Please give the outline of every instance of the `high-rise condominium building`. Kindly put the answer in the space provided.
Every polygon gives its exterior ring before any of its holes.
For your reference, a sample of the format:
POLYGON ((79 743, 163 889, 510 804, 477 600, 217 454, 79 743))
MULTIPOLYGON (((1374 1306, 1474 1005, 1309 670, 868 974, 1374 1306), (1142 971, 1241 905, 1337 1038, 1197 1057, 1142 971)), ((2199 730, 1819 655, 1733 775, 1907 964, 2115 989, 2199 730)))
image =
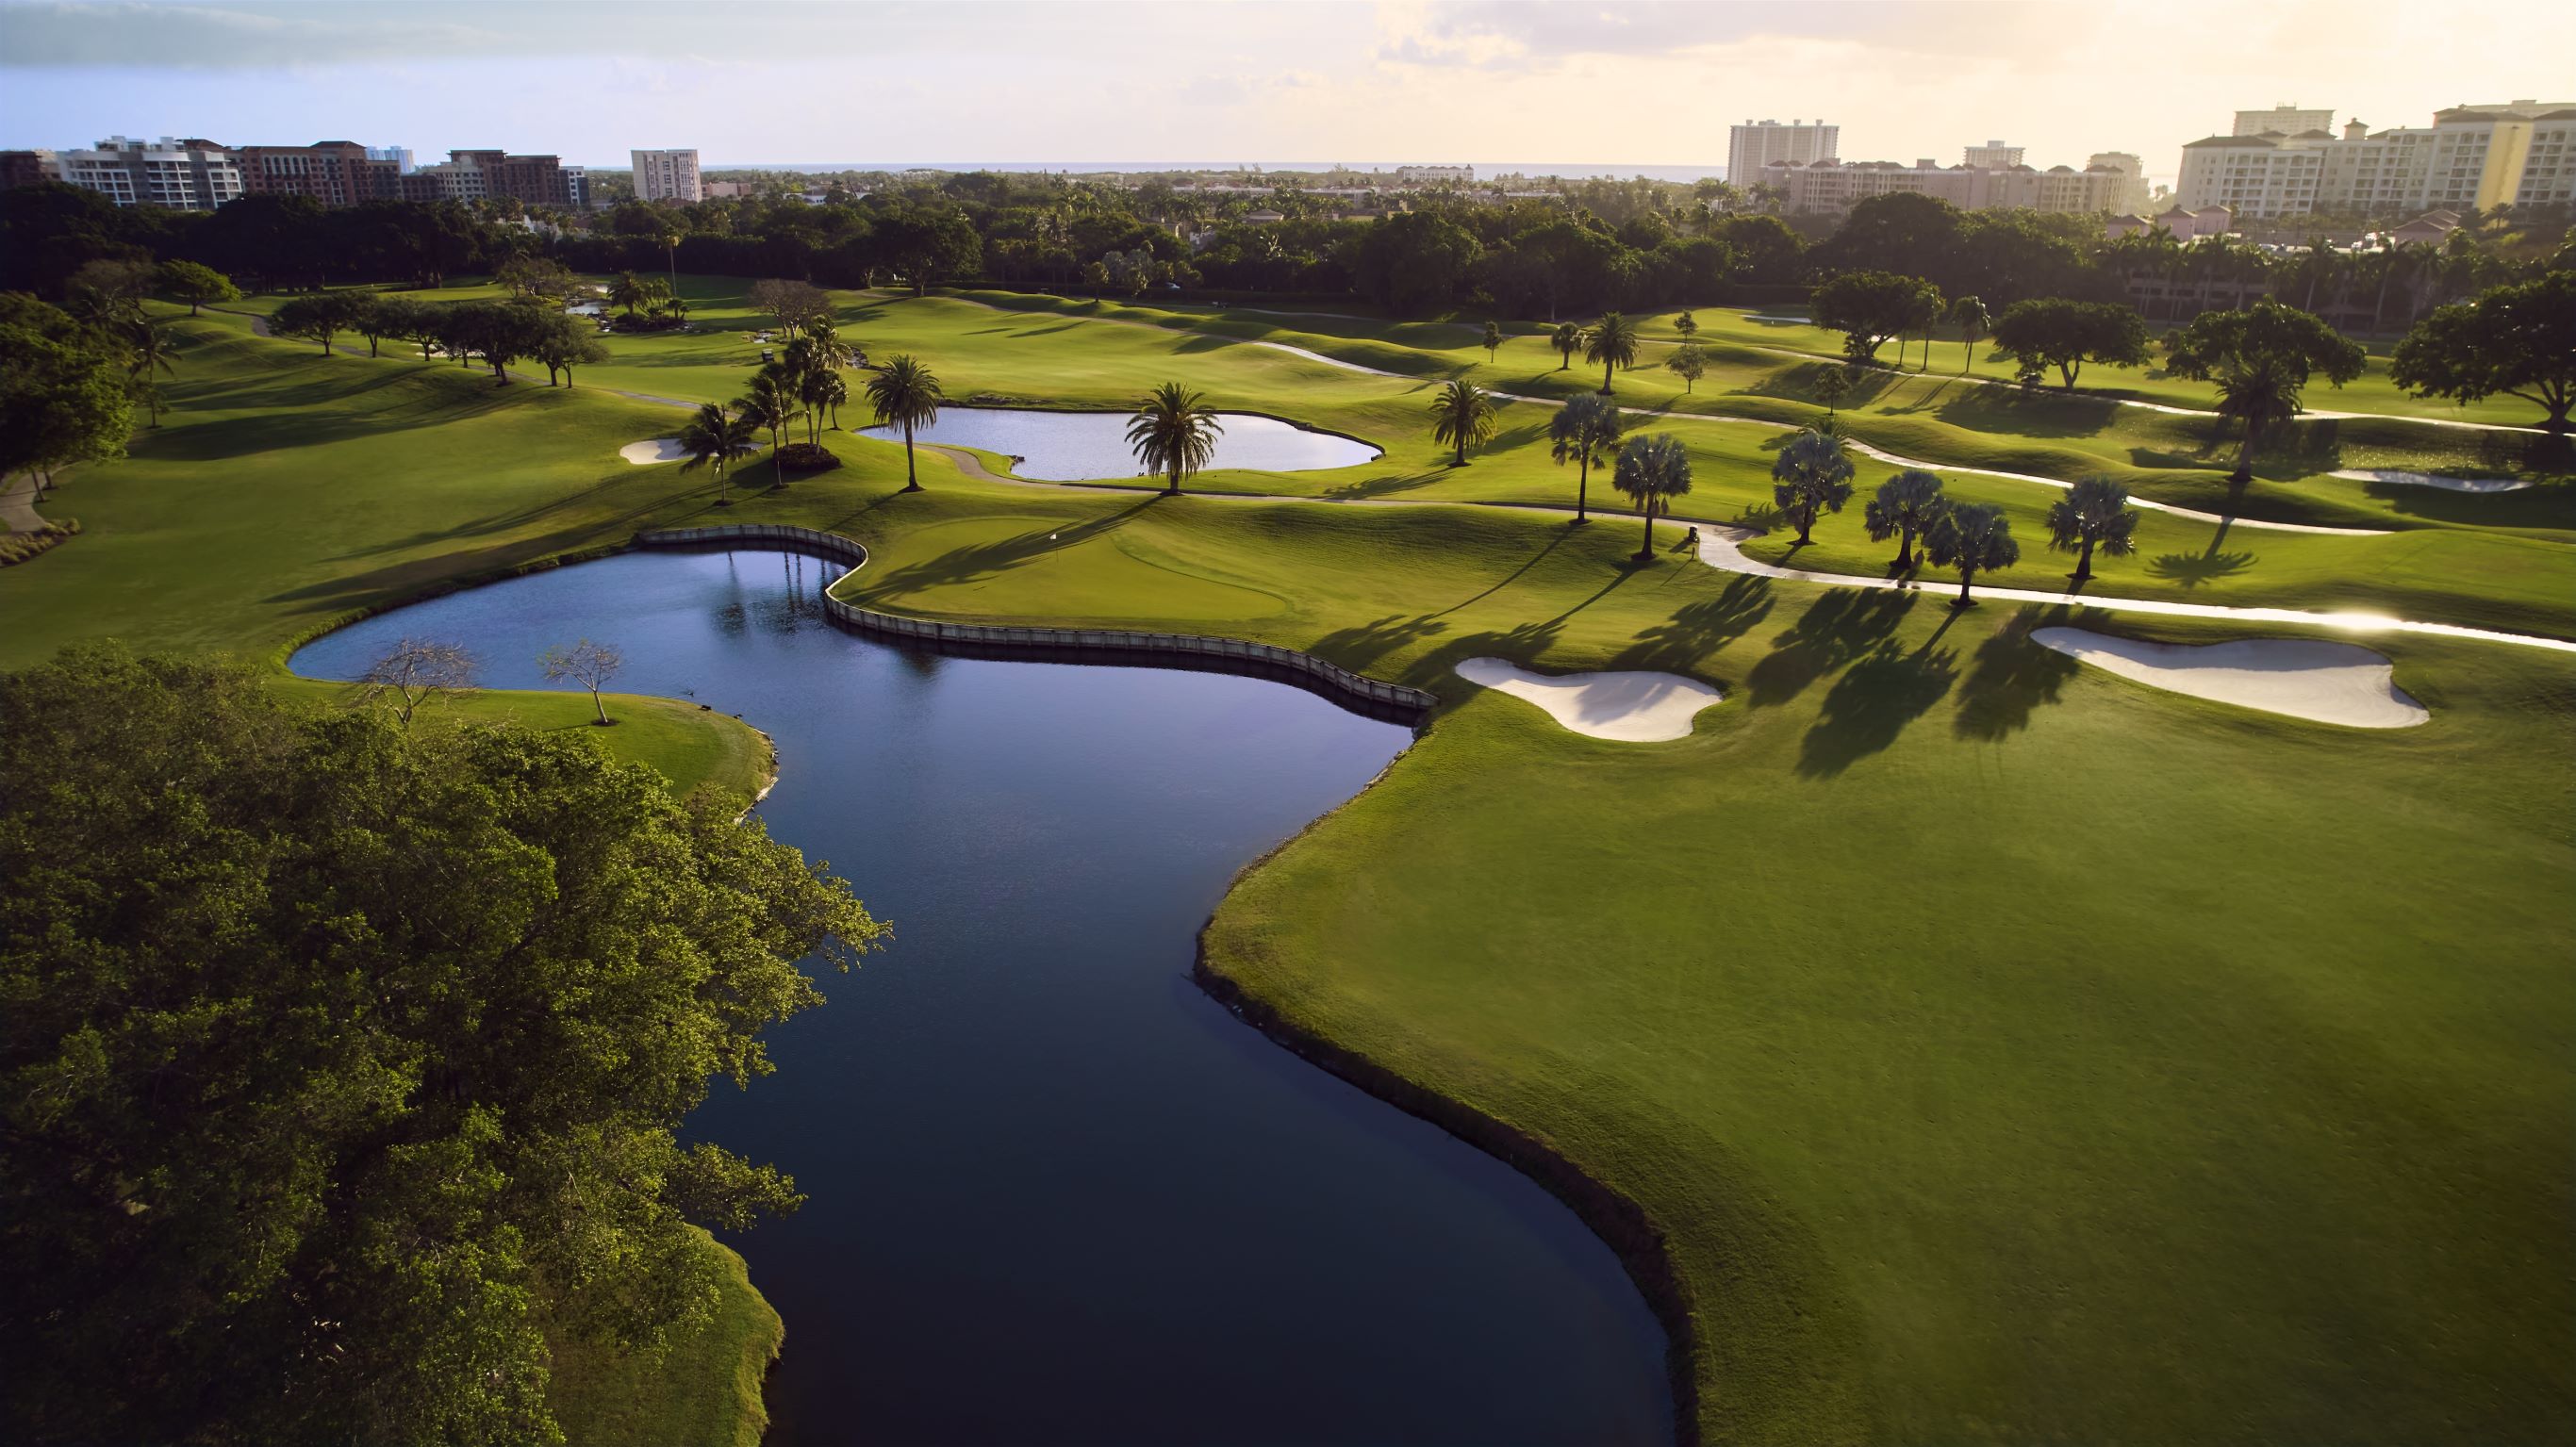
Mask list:
POLYGON ((2124 178, 2119 197, 2113 204, 2113 209, 2123 212, 2141 212, 2152 203, 2152 192, 2144 170, 2142 158, 2135 153, 2105 152, 2092 154, 2088 159, 2087 171, 2107 171, 2120 173, 2124 178))
POLYGON ((2433 210, 2564 204, 2576 200, 2576 102, 2517 102, 2458 106, 2435 113, 2432 125, 2372 132, 2358 119, 2346 125, 2339 137, 2325 129, 2209 137, 2184 146, 2176 200, 2187 209, 2224 204, 2242 217, 2266 219, 2324 213, 2394 219, 2433 210))
POLYGON ((407 167, 384 152, 392 148, 369 148, 350 141, 325 141, 306 146, 244 146, 237 151, 246 195, 305 195, 328 207, 348 206, 374 200, 400 200, 403 196, 401 177, 407 167))
POLYGON ((2233 136, 2250 136, 2271 133, 2294 135, 2310 131, 2323 131, 2331 128, 2333 113, 2331 109, 2311 110, 2285 104, 2266 110, 2242 110, 2235 112, 2233 136))
POLYGON ((2009 145, 2000 140, 1991 140, 1982 146, 1968 146, 1963 149, 1963 164, 1971 168, 1990 169, 2006 169, 2024 164, 2025 147, 2009 145))
POLYGON ((101 140, 94 149, 59 152, 55 159, 64 183, 98 192, 120 206, 151 206, 185 210, 210 210, 243 195, 243 179, 232 151, 206 140, 162 138, 155 143, 119 136, 101 140))
POLYGON ((631 151, 636 197, 646 202, 666 200, 693 204, 703 200, 698 151, 694 149, 640 150, 631 151))
POLYGON ((1731 127, 1727 179, 1740 186, 1762 181, 1762 168, 1775 162, 1801 166, 1839 156, 1839 127, 1819 121, 1811 124, 1797 119, 1785 126, 1775 120, 1749 121, 1731 127))

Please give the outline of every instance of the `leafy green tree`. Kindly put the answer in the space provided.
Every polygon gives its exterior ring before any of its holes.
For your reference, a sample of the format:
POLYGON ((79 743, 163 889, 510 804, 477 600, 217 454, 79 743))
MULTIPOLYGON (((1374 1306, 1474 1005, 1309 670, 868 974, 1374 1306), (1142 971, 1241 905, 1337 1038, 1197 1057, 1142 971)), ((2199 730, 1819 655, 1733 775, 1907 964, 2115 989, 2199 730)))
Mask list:
POLYGON ((605 363, 611 354, 598 337, 595 327, 579 317, 558 313, 541 318, 530 355, 549 369, 549 386, 554 385, 559 374, 566 389, 572 388, 574 370, 578 365, 605 363))
POLYGON ((1489 320, 1484 326, 1480 342, 1489 355, 1489 364, 1496 360, 1499 348, 1506 340, 1498 321, 1489 320))
POLYGON ((1613 311, 1603 314, 1597 323, 1585 333, 1584 346, 1587 362, 1604 366, 1604 381, 1599 394, 1606 396, 1611 394, 1614 369, 1634 366, 1640 340, 1636 325, 1621 313, 1613 311))
POLYGON ((1700 327, 1691 311, 1683 309, 1676 317, 1673 324, 1675 330, 1683 339, 1686 344, 1693 341, 1700 327))
POLYGON ((1915 538, 1927 531, 1949 504, 1939 477, 1918 469, 1904 469, 1881 484, 1864 508, 1863 519, 1869 538, 1881 542, 1892 536, 1900 539, 1900 549, 1893 566, 1900 574, 1914 567, 1912 548, 1915 538))
POLYGON ((230 278, 210 267, 192 261, 174 260, 162 263, 159 269, 159 283, 162 290, 190 305, 192 316, 198 315, 202 305, 239 299, 242 294, 230 278))
POLYGON ((1129 422, 1125 436, 1141 467, 1148 473, 1160 473, 1168 478, 1167 494, 1179 495, 1185 478, 1205 468, 1212 459, 1223 428, 1218 415, 1201 394, 1188 390, 1175 381, 1161 384, 1139 402, 1129 422))
POLYGON ((1460 379, 1446 382, 1429 405, 1433 437, 1437 443, 1455 446, 1453 466, 1467 466, 1467 448, 1487 440, 1496 428, 1497 408, 1490 394, 1472 382, 1460 379))
POLYGON ((728 412, 722 405, 702 404, 690 422, 682 428, 676 440, 687 457, 680 468, 683 473, 711 467, 719 487, 718 506, 730 505, 728 471, 735 462, 757 455, 758 425, 748 416, 728 412))
POLYGON ((1811 299, 1811 312, 1817 326, 1845 333, 1845 356, 1854 365, 1872 364, 1880 347, 1918 323, 1928 305, 1937 305, 1938 289, 1920 277, 1873 271, 1847 271, 1835 276, 1816 288, 1811 299))
POLYGON ((2576 270, 2563 265, 2535 280, 2495 289, 2469 303, 2439 308, 2416 325, 2396 348, 2390 365, 2390 379, 2420 396, 2447 398, 2466 405, 2497 394, 2519 397, 2543 408, 2549 432, 2568 432, 2572 397, 2576 399, 2576 270))
POLYGON ((1775 482, 1774 501, 1798 527, 1797 545, 1804 546, 1811 542, 1811 529, 1820 512, 1839 513, 1852 494, 1853 463, 1845 452, 1842 439, 1830 429, 1805 428, 1790 437, 1776 457, 1771 474, 1775 482))
POLYGON ((2241 310, 2207 312, 2165 338, 2169 370, 2176 375, 2216 383, 2220 418, 2243 425, 2245 432, 2232 480, 2240 484, 2251 481, 2251 462, 2265 432, 2299 412, 2304 388, 2313 374, 2322 373, 2336 388, 2360 376, 2365 366, 2365 351, 2316 317, 2266 297, 2241 310))
POLYGON ((1566 322, 1556 326, 1550 334, 1550 345, 1560 351, 1561 360, 1560 371, 1570 368, 1571 356, 1586 345, 1585 329, 1574 323, 1566 322))
POLYGON ((2019 560, 2018 545, 2011 537, 2008 520, 2000 506, 1961 503, 1945 508, 1926 535, 1926 551, 1933 564, 1957 569, 1962 585, 1954 606, 1968 606, 1972 601, 1970 590, 1974 578, 1983 573, 2010 567, 2019 560))
POLYGON ((347 327, 367 339, 370 358, 380 357, 380 342, 387 338, 401 339, 404 335, 404 301, 372 292, 351 294, 353 299, 346 316, 347 327))
POLYGON ((1413 314, 1446 306, 1457 298, 1483 249, 1475 236, 1442 215, 1427 210, 1391 215, 1367 224, 1345 252, 1353 283, 1366 298, 1400 314, 1413 314))
POLYGON ((1635 559, 1641 562, 1653 559, 1652 524, 1658 511, 1668 510, 1670 499, 1689 493, 1692 484, 1691 469, 1685 448, 1678 438, 1668 433, 1647 435, 1621 444, 1614 470, 1613 487, 1634 499, 1644 520, 1643 541, 1635 559))
POLYGON ((44 480, 56 469, 77 462, 122 457, 131 429, 130 396, 123 362, 100 335, 78 324, 66 312, 21 293, 0 293, 0 479, 26 471, 44 480))
POLYGON ((75 272, 66 289, 65 307, 69 314, 85 325, 104 332, 122 331, 141 325, 146 320, 142 304, 155 275, 150 267, 139 261, 101 258, 88 261, 75 272))
POLYGON ((884 935, 857 900, 713 790, 676 802, 651 769, 612 762, 586 738, 515 728, 402 729, 381 709, 310 712, 283 705, 250 671, 85 646, 0 682, 0 997, 0 1346, 8 1365, 7 1436, 24 1442, 559 1442, 546 1402, 549 1335, 650 1354, 707 1320, 717 1284, 697 1227, 737 1230, 798 1203, 793 1181, 680 1130, 718 1074, 744 1085, 769 1071, 764 1030, 821 1002, 797 961, 814 950, 843 968, 884 935))
POLYGON ((1966 375, 1973 362, 1975 348, 1980 337, 1988 332, 1993 322, 1984 301, 1975 296, 1961 296, 1950 303, 1947 316, 1951 325, 1959 330, 1963 343, 1963 362, 1961 375, 1966 375))
POLYGON ((1694 391, 1696 382, 1707 370, 1706 354, 1694 343, 1685 342, 1670 355, 1664 364, 1665 368, 1685 380, 1686 392, 1694 391))
POLYGON ((150 426, 157 428, 161 407, 156 375, 175 375, 176 348, 166 329, 147 322, 131 334, 127 364, 129 378, 138 393, 146 402, 150 412, 150 426))
POLYGON ((2058 297, 2022 301, 2011 306, 1993 324, 1993 351, 2025 368, 2056 367, 2066 390, 2071 390, 2084 362, 2126 367, 2142 365, 2148 358, 2148 338, 2142 316, 2126 303, 2072 301, 2058 297))
POLYGON ((341 331, 350 330, 366 300, 360 294, 345 292, 322 292, 291 299, 279 307, 269 321, 270 330, 277 335, 317 341, 324 355, 329 355, 335 338, 341 331))
POLYGON ((896 425, 902 428, 906 453, 908 491, 920 490, 914 463, 914 428, 934 423, 944 395, 936 378, 920 361, 908 355, 897 355, 867 381, 865 391, 880 425, 896 425))
POLYGON ((1585 522, 1589 469, 1595 465, 1606 465, 1614 459, 1621 446, 1622 416, 1617 404, 1596 394, 1581 394, 1569 399, 1558 409, 1550 421, 1551 455, 1559 466, 1572 461, 1578 466, 1578 524, 1585 522))
POLYGON ((2122 557, 2134 552, 2133 535, 2140 516, 2129 504, 2127 489, 2108 479, 2095 477, 2080 480, 2050 508, 2046 518, 2053 550, 2079 552, 2079 563, 2071 578, 2078 585, 2092 578, 2091 562, 2097 547, 2107 556, 2122 557))

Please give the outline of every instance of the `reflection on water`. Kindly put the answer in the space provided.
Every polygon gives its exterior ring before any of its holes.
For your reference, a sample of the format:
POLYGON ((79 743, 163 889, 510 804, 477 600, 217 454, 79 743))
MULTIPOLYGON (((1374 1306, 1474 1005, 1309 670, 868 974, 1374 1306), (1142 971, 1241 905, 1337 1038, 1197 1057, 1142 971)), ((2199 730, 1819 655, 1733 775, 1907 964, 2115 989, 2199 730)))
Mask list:
MULTIPOLYGON (((933 425, 915 430, 915 440, 969 446, 1019 459, 1011 469, 1019 476, 1055 482, 1136 478, 1142 471, 1126 438, 1128 414, 959 407, 943 407, 933 425)), ((1280 420, 1251 414, 1221 413, 1222 432, 1209 468, 1272 471, 1296 471, 1341 468, 1371 461, 1379 455, 1378 449, 1345 436, 1306 430, 1280 420)), ((864 435, 900 440, 900 430, 877 427, 864 429, 864 435)))
POLYGON ((614 688, 696 698, 773 733, 782 781, 761 812, 773 832, 850 879, 897 937, 857 973, 820 980, 831 1003, 771 1032, 776 1073, 741 1091, 719 1083, 691 1126, 795 1175, 810 1204, 737 1240, 789 1334, 769 1390, 776 1442, 1602 1443, 1671 1440, 1660 1331, 1605 1247, 1548 1195, 1494 1160, 1310 1067, 1236 1021, 1188 982, 1194 935, 1237 868, 1353 792, 1408 742, 1408 734, 1274 681, 1177 671, 936 657, 852 636, 822 619, 819 594, 838 566, 779 552, 629 554, 439 598, 329 635, 295 656, 299 672, 349 678, 397 636, 439 637, 472 647, 495 687, 542 687, 536 654, 582 636, 619 647, 627 663, 614 688))

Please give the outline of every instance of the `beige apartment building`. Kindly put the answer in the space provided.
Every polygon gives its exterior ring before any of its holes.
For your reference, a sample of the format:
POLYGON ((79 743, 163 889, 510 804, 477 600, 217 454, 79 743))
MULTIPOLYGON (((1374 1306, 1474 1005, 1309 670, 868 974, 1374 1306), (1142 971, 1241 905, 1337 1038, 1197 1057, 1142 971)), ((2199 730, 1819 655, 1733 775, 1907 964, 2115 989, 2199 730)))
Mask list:
POLYGON ((1944 167, 1926 157, 1909 166, 1891 162, 1844 162, 1828 159, 1802 165, 1775 163, 1764 167, 1757 178, 1781 189, 1785 211, 1829 216, 1843 214, 1863 198, 1902 193, 1929 195, 1965 210, 2023 208, 2054 212, 2093 213, 2131 209, 2131 200, 2145 185, 2132 156, 2105 152, 2083 170, 2061 165, 2043 170, 2024 165, 2000 168, 1944 167))
POLYGON ((2372 131, 2359 119, 2345 124, 2340 136, 2325 128, 2210 137, 2185 145, 2176 199, 2187 209, 2224 204, 2246 218, 2271 219, 2321 213, 2390 217, 2434 210, 2565 204, 2576 200, 2576 102, 2515 101, 2499 104, 2458 106, 2436 113, 2430 126, 2372 131))
POLYGON ((93 149, 60 151, 52 159, 63 183, 99 193, 120 207, 145 206, 182 210, 212 210, 244 194, 243 179, 234 152, 208 140, 161 138, 155 143, 116 135, 101 141, 93 149))
POLYGON ((699 164, 699 151, 692 149, 631 150, 635 193, 640 201, 671 201, 692 205, 705 199, 699 164))
POLYGON ((1765 168, 1776 163, 1798 166, 1834 159, 1839 153, 1839 126, 1820 121, 1811 124, 1798 119, 1785 126, 1775 120, 1748 121, 1730 128, 1727 181, 1742 187, 1763 181, 1765 168))

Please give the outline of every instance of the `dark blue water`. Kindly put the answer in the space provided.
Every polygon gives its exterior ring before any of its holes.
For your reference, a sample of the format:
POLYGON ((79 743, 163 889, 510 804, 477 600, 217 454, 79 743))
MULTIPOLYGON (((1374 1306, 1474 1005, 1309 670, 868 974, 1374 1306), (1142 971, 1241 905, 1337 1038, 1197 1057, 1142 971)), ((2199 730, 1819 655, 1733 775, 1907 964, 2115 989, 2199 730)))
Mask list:
POLYGON ((1661 1331, 1607 1249, 1555 1200, 1495 1160, 1295 1059, 1209 1001, 1187 979, 1196 931, 1238 867, 1359 789, 1409 738, 1284 683, 1178 671, 939 658, 860 639, 821 620, 817 589, 836 567, 777 552, 630 554, 437 599, 342 630, 295 655, 299 673, 348 678, 400 635, 458 641, 477 651, 491 686, 542 688, 541 649, 587 636, 624 651, 620 690, 694 696, 772 732, 784 771, 762 812, 772 832, 845 875, 897 938, 854 975, 821 977, 829 1003, 771 1032, 777 1073, 739 1092, 721 1082, 691 1128, 793 1173, 810 1203, 736 1241, 788 1331, 770 1391, 778 1441, 805 1443, 1473 1443, 1670 1441, 1661 1331))
MULTIPOLYGON (((965 445, 1025 460, 1012 468, 1018 476, 1051 481, 1115 480, 1138 477, 1142 471, 1125 436, 1130 414, 943 406, 934 424, 915 430, 915 441, 965 445)), ((1379 456, 1379 449, 1347 437, 1304 429, 1283 421, 1253 414, 1221 413, 1222 429, 1209 467, 1271 471, 1332 469, 1365 463, 1379 456)), ((900 430, 871 426, 864 435, 900 439, 900 430)))

